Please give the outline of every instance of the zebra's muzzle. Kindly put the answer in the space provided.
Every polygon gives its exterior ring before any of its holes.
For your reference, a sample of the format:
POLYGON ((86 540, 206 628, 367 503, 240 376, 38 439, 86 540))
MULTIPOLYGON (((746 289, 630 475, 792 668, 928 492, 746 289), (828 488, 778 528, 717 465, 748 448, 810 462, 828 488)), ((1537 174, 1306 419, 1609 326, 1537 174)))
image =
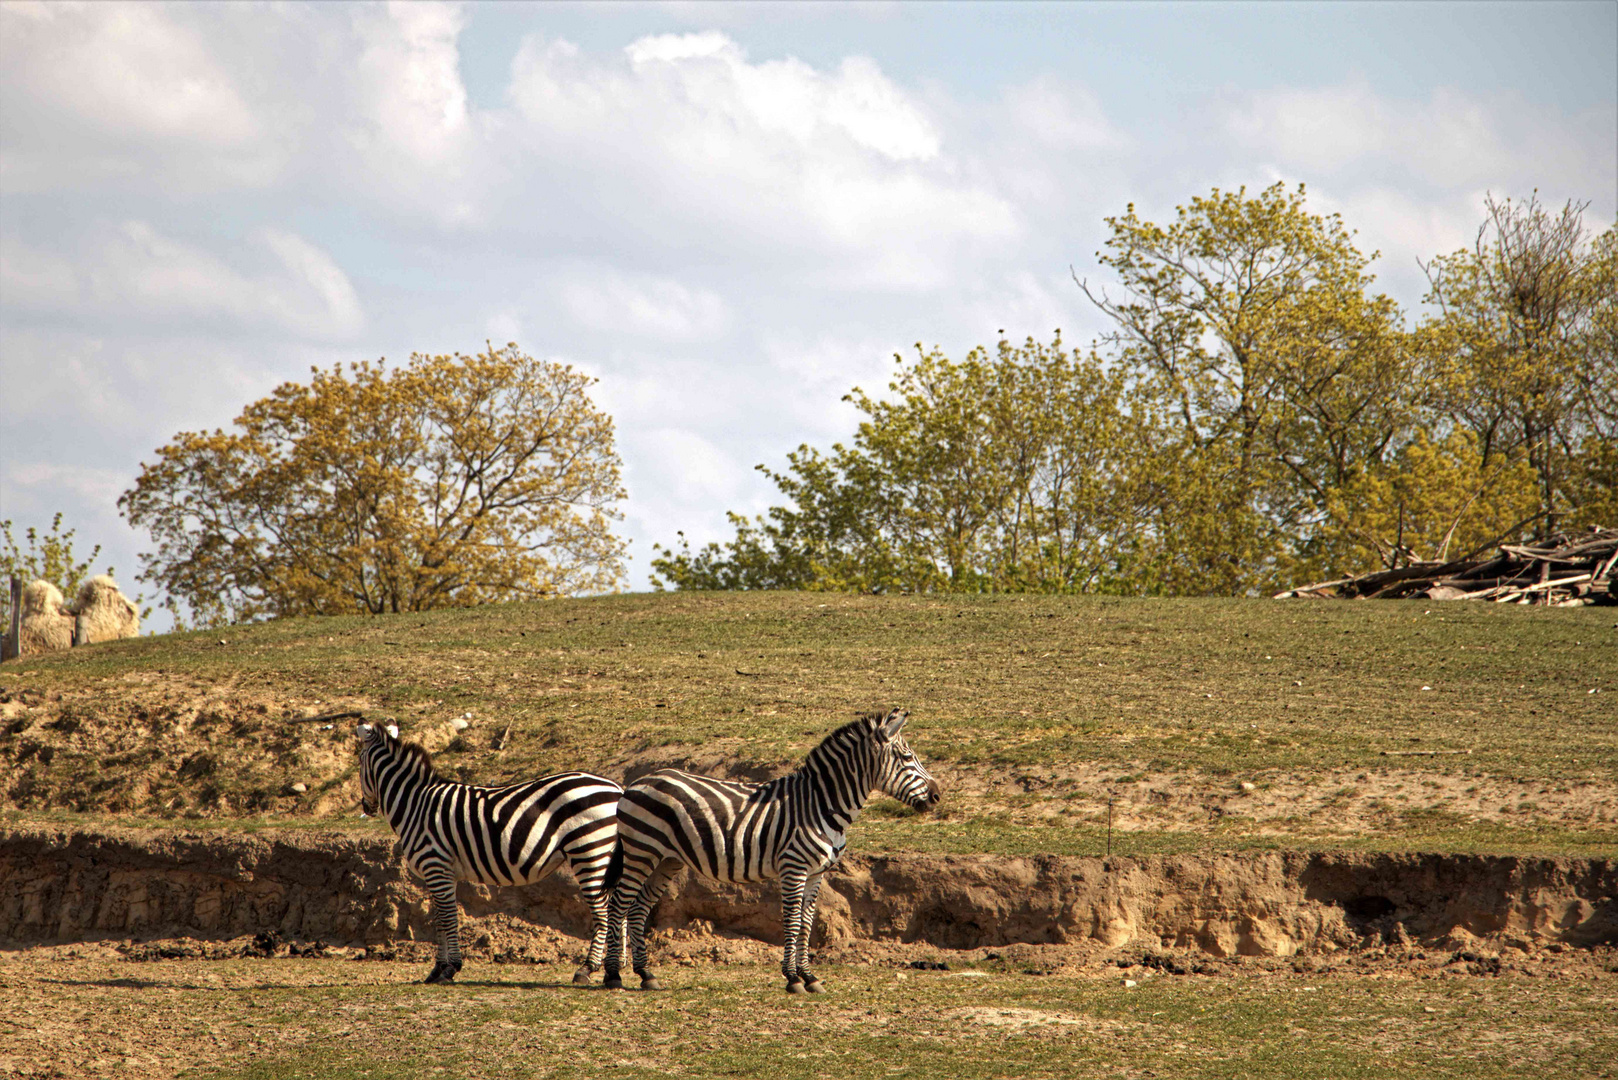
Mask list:
POLYGON ((929 778, 927 782, 925 792, 912 804, 914 809, 921 811, 929 810, 937 805, 941 799, 941 791, 935 779, 929 778))

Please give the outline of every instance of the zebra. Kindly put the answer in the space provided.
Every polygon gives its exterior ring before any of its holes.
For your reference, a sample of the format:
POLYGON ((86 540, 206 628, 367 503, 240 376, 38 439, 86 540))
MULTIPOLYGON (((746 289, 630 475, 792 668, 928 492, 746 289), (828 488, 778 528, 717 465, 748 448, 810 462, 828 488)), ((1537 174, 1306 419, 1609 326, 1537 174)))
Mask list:
POLYGON ((619 832, 607 878, 613 889, 609 910, 610 933, 605 962, 605 986, 621 990, 620 967, 626 924, 634 969, 645 991, 663 988, 647 967, 645 933, 647 917, 674 874, 685 864, 706 878, 728 882, 780 881, 785 943, 781 968, 788 993, 820 993, 824 984, 807 968, 808 948, 822 876, 839 861, 846 846, 846 832, 873 791, 881 791, 921 811, 937 805, 941 789, 900 735, 909 713, 898 709, 867 714, 831 733, 792 774, 759 785, 721 780, 672 769, 658 770, 628 785, 618 805, 619 832))
POLYGON ((609 888, 605 877, 616 840, 616 805, 623 789, 611 780, 581 772, 568 772, 499 787, 472 786, 444 778, 435 772, 430 754, 418 743, 400 740, 398 727, 361 724, 358 728, 362 811, 374 815, 380 810, 398 837, 406 864, 422 879, 429 894, 438 938, 438 958, 425 983, 451 983, 462 967, 456 889, 458 879, 494 885, 529 884, 545 878, 566 859, 592 912, 592 938, 584 966, 574 975, 574 983, 583 985, 602 964, 609 888))

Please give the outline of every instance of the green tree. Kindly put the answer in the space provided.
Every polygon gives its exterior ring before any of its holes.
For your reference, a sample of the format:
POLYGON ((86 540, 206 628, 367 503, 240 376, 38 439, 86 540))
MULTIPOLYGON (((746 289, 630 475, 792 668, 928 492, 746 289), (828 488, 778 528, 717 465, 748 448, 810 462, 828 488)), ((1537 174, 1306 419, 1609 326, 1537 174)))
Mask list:
POLYGON ((1539 203, 1537 193, 1524 201, 1486 199, 1487 217, 1472 248, 1436 258, 1424 266, 1431 287, 1427 299, 1439 312, 1423 329, 1433 339, 1432 351, 1445 357, 1443 412, 1475 435, 1484 467, 1522 457, 1535 473, 1539 503, 1533 531, 1544 534, 1557 531, 1569 521, 1587 522, 1594 507, 1610 513, 1613 495, 1610 447, 1618 437, 1618 312, 1618 244, 1611 229, 1592 240, 1582 220, 1587 204, 1568 202, 1556 213, 1539 203))
POLYGON ((143 580, 158 584, 205 623, 279 615, 395 612, 597 591, 619 583, 624 545, 609 527, 623 493, 611 419, 594 408, 586 392, 593 380, 565 365, 535 360, 510 345, 473 356, 416 356, 396 370, 381 361, 313 371, 309 384, 287 383, 245 409, 229 431, 181 433, 159 451, 119 502, 130 524, 149 529, 158 549, 143 556, 143 580))
POLYGON ((1106 587, 1117 578, 1113 552, 1135 526, 1125 488, 1131 465, 1119 379, 1106 372, 1095 358, 1065 350, 1058 333, 1052 344, 1001 342, 994 355, 975 349, 961 362, 920 348, 908 364, 901 356, 885 400, 855 388, 847 397, 865 416, 849 445, 836 444, 827 452, 800 445, 781 472, 761 467, 789 502, 752 521, 731 514, 737 537, 693 553, 682 538, 678 551, 657 546, 652 568, 667 582, 681 588, 817 588, 871 591, 1088 590, 1106 587))
MULTIPOLYGON (((79 586, 102 550, 96 545, 87 558, 80 562, 74 557, 73 544, 76 530, 61 531, 62 515, 59 511, 53 516, 50 532, 42 537, 32 525, 24 531, 28 551, 23 551, 15 540, 12 520, 0 521, 0 533, 4 538, 4 550, 0 552, 0 581, 16 576, 25 584, 38 579, 49 581, 70 601, 75 596, 79 586)), ((105 572, 110 575, 113 571, 109 565, 105 572)))
POLYGON ((1106 218, 1111 233, 1098 260, 1115 274, 1121 295, 1077 282, 1116 328, 1103 337, 1113 363, 1130 377, 1137 391, 1178 433, 1166 459, 1153 531, 1165 559, 1165 585, 1174 592, 1239 594, 1267 590, 1279 581, 1311 572, 1340 558, 1325 527, 1341 493, 1409 436, 1419 411, 1420 353, 1413 346, 1395 302, 1371 291, 1370 263, 1338 216, 1312 214, 1305 207, 1305 189, 1274 185, 1253 197, 1243 189, 1192 199, 1167 227, 1143 220, 1130 205, 1123 216, 1106 218))
POLYGON ((1424 561, 1443 561, 1470 556, 1496 543, 1536 516, 1536 475, 1524 459, 1498 456, 1486 464, 1475 433, 1463 427, 1454 427, 1440 440, 1424 430, 1403 446, 1380 468, 1368 471, 1333 495, 1337 501, 1325 539, 1339 541, 1340 557, 1324 576, 1340 576, 1424 561))

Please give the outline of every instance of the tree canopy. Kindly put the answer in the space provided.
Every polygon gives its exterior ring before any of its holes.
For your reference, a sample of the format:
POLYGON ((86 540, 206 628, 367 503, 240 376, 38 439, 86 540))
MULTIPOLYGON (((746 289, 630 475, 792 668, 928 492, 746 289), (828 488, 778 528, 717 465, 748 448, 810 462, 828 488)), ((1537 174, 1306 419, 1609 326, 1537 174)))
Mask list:
POLYGON ((611 589, 621 580, 624 545, 610 527, 622 489, 612 421, 589 401, 591 378, 562 364, 534 360, 512 345, 474 355, 415 355, 399 368, 382 361, 314 370, 308 384, 287 383, 245 409, 229 430, 181 433, 160 449, 119 503, 131 525, 149 530, 157 549, 142 556, 142 580, 158 585, 205 624, 277 615, 399 612, 611 589))
POLYGON ((847 395, 865 416, 848 445, 797 448, 781 472, 762 467, 787 501, 752 521, 731 513, 735 539, 698 549, 656 547, 653 585, 687 588, 819 588, 879 591, 1020 590, 1243 595, 1422 558, 1459 556, 1479 545, 1618 516, 1617 244, 1611 231, 1589 241, 1574 203, 1555 216, 1536 203, 1494 202, 1474 248, 1428 263, 1433 313, 1412 330, 1397 303, 1375 289, 1370 264, 1339 216, 1310 213, 1304 188, 1275 185, 1258 193, 1217 191, 1190 201, 1167 226, 1142 219, 1132 206, 1111 219, 1100 262, 1115 280, 1078 286, 1113 326, 1088 352, 1028 341, 952 360, 936 349, 902 360, 885 396, 847 395))
POLYGON ((652 567, 674 583, 687 588, 814 588, 903 591, 1015 588, 1078 591, 1103 587, 1112 571, 1109 561, 1136 530, 1130 507, 1117 501, 1112 478, 1125 467, 1119 456, 1129 442, 1120 428, 1128 421, 1120 406, 1121 383, 1092 357, 1065 350, 1059 335, 1051 344, 1001 342, 995 355, 977 349, 957 363, 935 350, 898 363, 889 399, 877 399, 856 387, 847 397, 865 416, 849 446, 835 444, 827 454, 806 445, 789 454, 785 472, 762 469, 792 502, 753 521, 731 514, 738 536, 724 546, 711 544, 701 550, 657 548, 652 567))
POLYGON ((1472 249, 1436 258, 1424 266, 1432 289, 1427 298, 1440 312, 1428 328, 1434 352, 1444 357, 1444 413, 1475 436, 1482 464, 1521 459, 1532 470, 1535 520, 1543 532, 1554 532, 1569 518, 1588 524, 1596 514, 1614 523, 1613 445, 1618 442, 1618 235, 1611 230, 1592 241, 1583 222, 1584 204, 1568 203, 1557 213, 1540 204, 1536 195, 1522 201, 1486 199, 1487 216, 1472 249))

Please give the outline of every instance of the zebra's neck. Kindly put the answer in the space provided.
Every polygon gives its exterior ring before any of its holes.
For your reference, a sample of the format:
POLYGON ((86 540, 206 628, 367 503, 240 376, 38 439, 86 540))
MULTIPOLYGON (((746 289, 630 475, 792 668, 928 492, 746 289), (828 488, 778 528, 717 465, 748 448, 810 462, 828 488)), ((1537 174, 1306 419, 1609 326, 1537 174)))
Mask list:
POLYGON ((842 832, 857 819, 875 784, 874 772, 862 747, 856 746, 831 747, 824 744, 813 751, 797 773, 809 786, 819 823, 835 832, 842 832))
POLYGON ((428 765, 410 754, 391 753, 379 772, 378 783, 378 799, 382 813, 396 833, 403 835, 406 824, 415 812, 418 794, 432 787, 454 782, 444 780, 428 765))

